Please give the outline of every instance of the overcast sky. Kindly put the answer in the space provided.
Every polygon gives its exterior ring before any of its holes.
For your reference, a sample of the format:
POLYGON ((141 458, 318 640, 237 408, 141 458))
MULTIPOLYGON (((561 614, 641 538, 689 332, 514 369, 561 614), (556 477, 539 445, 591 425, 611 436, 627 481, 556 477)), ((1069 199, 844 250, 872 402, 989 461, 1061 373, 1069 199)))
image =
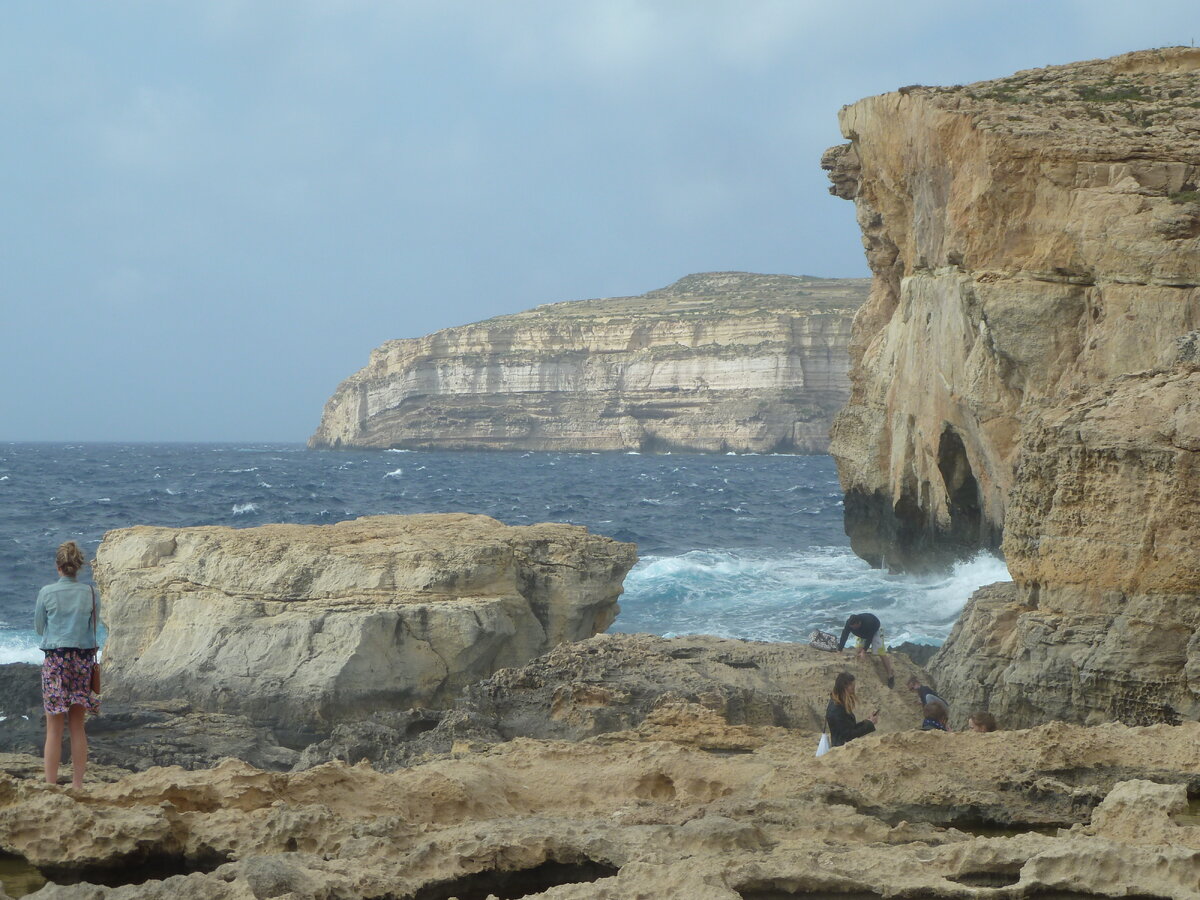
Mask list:
POLYGON ((842 105, 907 84, 954 84, 1004 76, 1017 70, 1193 41, 1200 29, 1196 0, 1123 2, 807 2, 803 0, 429 0, 104 0, 6 0, 0 8, 0 311, 0 440, 303 441, 316 427, 324 400, 383 342, 562 300, 643 293, 697 271, 730 270, 843 277, 868 275, 851 204, 829 196, 819 154, 841 140, 835 116, 842 105))

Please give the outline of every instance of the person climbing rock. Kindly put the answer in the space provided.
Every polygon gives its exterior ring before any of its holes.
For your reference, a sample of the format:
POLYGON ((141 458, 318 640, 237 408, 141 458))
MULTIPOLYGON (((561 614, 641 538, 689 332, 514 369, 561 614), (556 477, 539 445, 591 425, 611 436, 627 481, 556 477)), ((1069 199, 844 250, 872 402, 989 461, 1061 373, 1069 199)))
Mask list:
POLYGON ((895 682, 893 665, 888 654, 880 621, 876 616, 870 613, 853 614, 847 619, 838 644, 838 652, 843 651, 848 638, 852 633, 857 639, 857 658, 862 661, 869 652, 875 654, 882 662, 887 674, 887 686, 894 689, 895 682))

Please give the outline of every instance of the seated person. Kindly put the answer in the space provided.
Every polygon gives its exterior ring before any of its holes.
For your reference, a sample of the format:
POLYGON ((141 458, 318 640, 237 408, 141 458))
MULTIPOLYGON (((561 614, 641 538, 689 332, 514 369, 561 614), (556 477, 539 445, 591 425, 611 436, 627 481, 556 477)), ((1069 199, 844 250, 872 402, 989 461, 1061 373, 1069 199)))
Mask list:
POLYGON ((987 733, 996 731, 998 726, 995 718, 990 712, 977 712, 970 715, 968 722, 968 727, 973 731, 981 733, 987 733))
POLYGON ((949 710, 949 706, 948 702, 938 695, 930 688, 920 683, 919 679, 914 676, 909 678, 907 682, 907 688, 916 693, 920 703, 923 706, 930 702, 936 702, 941 704, 945 707, 948 715, 949 710))
POLYGON ((932 701, 925 704, 923 708, 924 718, 921 725, 921 730, 937 730, 945 732, 949 731, 947 724, 947 709, 943 702, 932 701))
POLYGON ((849 741, 874 731, 879 714, 877 710, 864 721, 858 722, 853 713, 856 704, 855 683, 855 676, 848 672, 843 672, 836 677, 830 701, 827 706, 826 720, 829 731, 831 747, 841 746, 849 741))

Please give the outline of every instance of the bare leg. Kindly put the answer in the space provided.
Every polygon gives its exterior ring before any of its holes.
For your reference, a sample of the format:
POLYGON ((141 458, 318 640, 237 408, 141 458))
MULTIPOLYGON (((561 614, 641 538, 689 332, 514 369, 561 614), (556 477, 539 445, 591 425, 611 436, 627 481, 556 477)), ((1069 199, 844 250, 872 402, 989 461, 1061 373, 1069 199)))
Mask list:
POLYGON ((894 678, 894 670, 890 655, 886 654, 881 657, 885 669, 889 678, 894 678))
POLYGON ((57 784, 58 772, 61 759, 61 749, 64 726, 65 714, 60 713, 56 714, 46 713, 46 738, 44 748, 44 769, 46 782, 50 784, 57 784))
POLYGON ((80 705, 72 705, 69 710, 68 717, 68 724, 70 736, 73 776, 73 787, 82 788, 87 763, 88 747, 85 729, 85 721, 86 709, 80 705))

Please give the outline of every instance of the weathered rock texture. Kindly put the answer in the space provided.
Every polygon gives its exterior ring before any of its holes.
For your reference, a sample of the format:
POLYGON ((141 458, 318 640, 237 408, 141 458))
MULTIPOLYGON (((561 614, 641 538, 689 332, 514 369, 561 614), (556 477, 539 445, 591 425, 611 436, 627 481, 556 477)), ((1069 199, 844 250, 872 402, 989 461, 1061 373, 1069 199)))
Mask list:
POLYGON ((726 273, 694 275, 644 296, 560 303, 412 339, 388 341, 372 353, 368 366, 342 383, 326 405, 310 448, 435 448, 448 449, 780 451, 825 452, 831 418, 848 395, 847 356, 851 317, 866 297, 868 281, 726 273))
MULTIPOLYGON (((852 655, 823 652, 803 644, 754 642, 695 636, 666 639, 649 635, 607 634, 563 645, 520 668, 505 669, 468 688, 452 710, 439 719, 414 711, 380 713, 365 721, 338 725, 329 739, 306 748, 297 767, 306 767, 336 759, 352 763, 365 759, 382 770, 409 765, 462 746, 480 747, 519 738, 581 740, 606 733, 639 729, 666 709, 688 703, 708 710, 726 725, 775 726, 821 732, 829 693, 838 672, 856 671, 859 714, 880 710, 878 729, 884 732, 916 728, 921 719, 919 704, 913 692, 886 689, 882 667, 868 660, 859 663, 852 655)), ((689 739, 712 749, 724 749, 728 733, 719 729, 711 734, 695 730, 689 739)), ((894 656, 899 683, 914 675, 927 684, 929 678, 903 655, 894 656)))
POLYGON ((914 87, 860 101, 841 111, 841 127, 851 143, 829 150, 823 160, 838 195, 854 200, 874 278, 870 298, 857 316, 851 348, 852 397, 834 425, 832 448, 846 492, 846 525, 856 552, 873 563, 912 569, 1001 544, 1023 427, 1034 409, 1123 374, 1154 368, 1175 351, 1174 339, 1200 326, 1200 69, 1200 49, 1175 48, 1019 73, 1003 80, 949 88, 914 87))
POLYGON ((825 155, 838 194, 854 198, 874 276, 871 298, 855 320, 851 402, 835 423, 832 445, 846 492, 847 531, 857 552, 872 562, 914 568, 1001 546, 1016 584, 979 594, 931 666, 951 696, 991 708, 1013 724, 1068 720, 1174 721, 1200 716, 1200 547, 1194 518, 1200 506, 1196 339, 1200 304, 1200 49, 1177 48, 1026 72, 998 81, 945 89, 916 87, 862 101, 842 111, 842 128, 852 142, 825 155))
POLYGON ((1025 427, 1003 545, 1015 583, 977 592, 933 664, 948 694, 973 706, 988 707, 1008 722, 1120 720, 1135 725, 1200 718, 1200 418, 1200 366, 1181 366, 1173 370, 1115 378, 1064 407, 1045 410, 1025 427))
POLYGON ((337 762, 292 775, 263 773, 233 759, 198 773, 163 767, 75 793, 0 774, 0 849, 22 855, 57 880, 72 876, 128 886, 50 885, 38 900, 209 900, 511 897, 581 900, 675 897, 699 900, 778 900, 798 896, 970 898, 1147 896, 1194 900, 1200 895, 1200 820, 1188 810, 1188 794, 1200 790, 1200 725, 1084 728, 1059 724, 997 734, 906 732, 869 736, 815 759, 816 733, 728 725, 712 711, 683 703, 661 708, 639 728, 574 743, 519 739, 477 754, 465 751, 391 774, 337 762))
POLYGON ((447 704, 467 685, 503 667, 523 664, 561 642, 586 638, 607 628, 616 616, 623 577, 635 560, 635 548, 566 524, 509 527, 481 515, 376 516, 329 526, 270 525, 251 529, 138 527, 109 532, 97 552, 95 576, 106 599, 105 698, 127 701, 184 698, 200 712, 246 715, 301 744, 340 721, 361 718, 378 709, 447 704))

